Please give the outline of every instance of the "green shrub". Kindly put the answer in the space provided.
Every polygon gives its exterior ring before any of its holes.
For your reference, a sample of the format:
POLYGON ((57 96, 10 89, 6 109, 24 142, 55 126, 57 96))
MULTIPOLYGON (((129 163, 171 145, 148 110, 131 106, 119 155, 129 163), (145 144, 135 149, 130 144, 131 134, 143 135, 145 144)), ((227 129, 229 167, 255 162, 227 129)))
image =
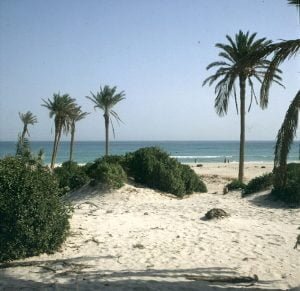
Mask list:
POLYGON ((40 254, 45 252, 50 253, 56 250, 62 244, 66 237, 69 226, 69 208, 63 204, 59 197, 60 190, 56 180, 47 168, 31 166, 21 158, 13 157, 9 157, 0 160, 0 261, 12 260, 40 254))
POLYGON ((196 191, 201 192, 206 192, 207 190, 205 185, 192 169, 186 165, 180 164, 176 159, 170 158, 167 153, 155 147, 149 147, 147 148, 142 148, 131 154, 125 156, 127 166, 129 170, 129 174, 134 178, 136 182, 140 183, 152 188, 157 189, 174 194, 178 196, 182 196, 196 191))
POLYGON ((225 186, 227 187, 229 191, 244 189, 246 186, 247 185, 237 179, 233 179, 235 180, 231 180, 233 181, 229 183, 225 186))
POLYGON ((247 185, 243 191, 243 196, 244 196, 257 192, 269 189, 272 186, 273 182, 273 173, 268 173, 257 177, 253 178, 247 185))
POLYGON ((63 193, 79 188, 85 184, 89 181, 89 178, 85 172, 84 167, 79 166, 76 162, 70 161, 62 163, 62 166, 54 168, 54 173, 59 182, 59 187, 63 189, 63 193))
POLYGON ((283 201, 288 203, 299 204, 300 204, 300 164, 294 163, 292 163, 287 165, 287 179, 286 186, 282 189, 273 189, 271 193, 271 195, 275 198, 283 201))
POLYGON ((186 194, 190 194, 194 192, 207 192, 207 188, 205 184, 193 170, 187 165, 181 165, 180 163, 182 173, 182 177, 184 181, 186 194))
POLYGON ((287 165, 287 178, 290 179, 294 180, 295 179, 300 179, 300 163, 291 163, 287 165))
POLYGON ((99 182, 103 184, 107 187, 110 188, 116 189, 122 187, 127 179, 127 176, 121 165, 115 162, 109 162, 108 163, 109 159, 108 157, 104 157, 104 158, 97 159, 96 161, 87 168, 86 172, 89 177, 90 178, 94 180, 93 185, 95 185, 95 182, 99 182))
POLYGON ((109 156, 105 156, 100 159, 108 163, 121 164, 119 165, 123 166, 125 162, 125 156, 121 155, 107 155, 109 156))

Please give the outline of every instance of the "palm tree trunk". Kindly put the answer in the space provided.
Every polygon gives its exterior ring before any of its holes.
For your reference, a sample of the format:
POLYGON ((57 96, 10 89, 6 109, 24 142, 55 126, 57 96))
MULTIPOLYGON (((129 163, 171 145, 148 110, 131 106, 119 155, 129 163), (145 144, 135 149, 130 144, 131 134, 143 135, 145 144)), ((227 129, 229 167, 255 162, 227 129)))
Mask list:
POLYGON ((108 156, 109 152, 109 145, 108 147, 109 143, 109 116, 107 112, 104 113, 105 125, 105 155, 108 156))
POLYGON ((24 140, 27 129, 27 125, 24 125, 23 130, 21 137, 21 144, 23 145, 24 140))
POLYGON ((57 141, 55 151, 54 162, 53 167, 54 167, 58 151, 59 144, 62 130, 62 129, 61 127, 58 133, 57 141))
POLYGON ((55 163, 58 150, 58 147, 61 135, 62 129, 62 125, 59 123, 57 127, 57 129, 55 129, 55 137, 53 150, 51 162, 51 167, 50 165, 51 170, 53 170, 55 163))
POLYGON ((53 147, 51 161, 50 169, 53 170, 55 161, 55 153, 56 149, 57 139, 58 133, 56 128, 55 130, 55 135, 53 147))
POLYGON ((73 149, 74 140, 75 130, 75 126, 72 125, 71 134, 70 149, 70 154, 69 159, 70 163, 72 161, 73 149))
POLYGON ((239 167, 238 180, 243 183, 244 173, 244 159, 245 139, 245 98, 246 84, 246 80, 245 76, 241 76, 239 77, 240 89, 240 141, 239 160, 239 167))

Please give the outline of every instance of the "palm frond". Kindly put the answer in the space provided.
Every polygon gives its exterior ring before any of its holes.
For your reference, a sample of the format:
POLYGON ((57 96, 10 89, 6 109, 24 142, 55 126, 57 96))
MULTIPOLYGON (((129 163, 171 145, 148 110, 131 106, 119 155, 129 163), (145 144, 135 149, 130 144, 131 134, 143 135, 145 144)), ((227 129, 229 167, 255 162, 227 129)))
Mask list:
POLYGON ((231 65, 223 61, 216 61, 218 62, 214 62, 208 65, 206 68, 208 70, 213 67, 216 66, 229 66, 231 65))
POLYGON ((24 125, 27 125, 31 124, 32 125, 38 122, 37 117, 30 111, 25 112, 27 113, 20 113, 19 111, 19 116, 24 125))
POLYGON ((299 90, 290 105, 286 114, 282 125, 277 135, 277 139, 275 148, 275 152, 274 167, 276 168, 281 166, 286 163, 288 154, 292 143, 296 134, 298 124, 298 120, 300 108, 300 90, 299 90))
POLYGON ((274 55, 271 61, 268 69, 265 75, 260 91, 260 95, 266 97, 268 96, 271 85, 274 80, 274 76, 279 72, 278 70, 278 66, 284 61, 294 56, 299 52, 300 48, 300 39, 294 39, 296 40, 281 41, 281 42, 270 45, 268 49, 268 53, 270 54, 274 51, 274 55))
POLYGON ((255 93, 254 86, 254 85, 251 79, 249 78, 248 77, 248 81, 250 89, 250 94, 251 98, 250 99, 250 103, 248 108, 248 112, 250 112, 253 100, 254 97, 255 100, 257 105, 258 103, 257 98, 255 93))
MULTIPOLYGON (((210 86, 215 83, 215 107, 217 114, 222 115, 227 113, 230 95, 231 97, 232 94, 235 100, 235 105, 238 111, 236 96, 235 83, 241 76, 245 76, 250 81, 248 82, 251 92, 251 97, 249 109, 250 110, 254 99, 257 101, 256 95, 254 91, 254 85, 251 79, 252 78, 256 79, 260 84, 264 76, 269 67, 270 62, 266 58, 269 52, 265 53, 269 50, 272 42, 264 38, 256 39, 256 33, 251 34, 248 32, 244 33, 240 30, 235 36, 234 40, 229 36, 227 34, 226 38, 229 44, 216 43, 218 44, 214 45, 222 51, 218 55, 224 59, 212 63, 207 66, 207 69, 217 68, 214 74, 211 75, 203 81, 203 86, 207 84, 210 86)), ((276 83, 280 84, 281 78, 279 75, 282 72, 276 67, 276 74, 274 73, 271 79, 276 83)), ((263 108, 266 107, 268 103, 268 96, 264 94, 259 105, 263 108)))

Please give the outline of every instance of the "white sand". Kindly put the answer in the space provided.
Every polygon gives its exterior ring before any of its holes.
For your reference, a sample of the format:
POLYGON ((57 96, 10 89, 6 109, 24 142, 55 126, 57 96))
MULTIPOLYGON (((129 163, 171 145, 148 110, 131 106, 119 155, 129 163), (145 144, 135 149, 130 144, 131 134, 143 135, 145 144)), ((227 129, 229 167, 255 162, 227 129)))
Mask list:
MULTIPOLYGON (((266 192, 261 193, 242 199, 239 192, 232 192, 222 196, 222 189, 227 182, 237 175, 237 164, 205 164, 201 168, 193 166, 197 173, 203 175, 208 187, 208 194, 194 194, 184 199, 180 199, 149 189, 127 185, 120 189, 111 193, 104 193, 96 189, 87 188, 72 195, 72 202, 74 206, 74 212, 71 222, 71 234, 59 252, 52 255, 43 255, 20 261, 24 262, 34 262, 34 266, 9 268, 0 270, 0 290, 17 290, 22 288, 29 290, 237 290, 246 288, 247 284, 212 283, 208 282, 187 280, 184 275, 221 276, 249 276, 258 275, 260 281, 247 289, 252 290, 268 289, 273 290, 286 290, 290 288, 300 289, 300 249, 293 249, 297 236, 300 232, 300 209, 281 208, 281 204, 265 200, 266 192), (222 208, 229 213, 230 217, 221 220, 207 221, 201 219, 208 210, 215 207, 222 208)), ((273 165, 254 164, 246 164, 245 173, 248 179, 271 170, 273 165)))

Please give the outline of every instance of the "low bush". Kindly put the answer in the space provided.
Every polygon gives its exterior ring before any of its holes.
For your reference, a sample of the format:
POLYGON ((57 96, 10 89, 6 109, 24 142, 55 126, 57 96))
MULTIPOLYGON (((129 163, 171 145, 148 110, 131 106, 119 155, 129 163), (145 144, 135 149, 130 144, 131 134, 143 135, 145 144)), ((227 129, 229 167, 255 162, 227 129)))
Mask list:
POLYGON ((60 190, 57 181, 46 167, 35 167, 29 164, 21 158, 15 157, 8 157, 0 160, 0 261, 5 261, 37 255, 41 253, 50 253, 56 250, 62 244, 66 237, 69 227, 68 219, 70 215, 70 208, 63 204, 59 197, 60 190))
POLYGON ((152 188, 157 189, 174 194, 178 196, 183 196, 186 194, 190 194, 193 192, 206 192, 207 190, 205 185, 203 182, 189 166, 180 164, 176 159, 170 158, 167 153, 155 147, 149 147, 147 148, 142 148, 131 154, 125 156, 126 162, 130 176, 134 178, 136 182, 140 183, 152 188))
POLYGON ((101 160, 111 164, 111 163, 116 164, 118 164, 122 166, 125 164, 125 160, 126 160, 125 156, 121 155, 107 155, 109 156, 105 156, 101 158, 101 160))
POLYGON ((84 167, 79 166, 76 162, 71 161, 73 162, 68 161, 63 163, 62 166, 54 168, 54 173, 59 182, 59 187, 63 189, 63 193, 79 188, 85 184, 89 181, 89 178, 85 172, 84 167))
POLYGON ((287 165, 287 179, 286 186, 282 189, 273 189, 271 193, 271 195, 275 198, 283 201, 289 203, 298 204, 296 205, 300 204, 300 164, 292 163, 287 165))
POLYGON ((248 183, 244 189, 242 194, 244 196, 257 192, 269 189, 272 186, 273 182, 273 173, 268 173, 254 178, 248 183))
POLYGON ((229 191, 238 190, 244 189, 246 186, 247 185, 237 179, 235 179, 233 180, 225 186, 227 187, 229 191))
POLYGON ((127 180, 127 176, 124 170, 120 164, 116 162, 116 159, 110 159, 110 157, 104 157, 94 161, 86 170, 87 175, 92 179, 92 183, 94 186, 97 182, 102 184, 106 187, 116 189, 122 187, 127 180))
POLYGON ((190 194, 194 192, 207 192, 207 188, 203 181, 200 178, 188 165, 184 165, 180 164, 181 169, 182 173, 182 177, 184 181, 186 194, 190 194))

